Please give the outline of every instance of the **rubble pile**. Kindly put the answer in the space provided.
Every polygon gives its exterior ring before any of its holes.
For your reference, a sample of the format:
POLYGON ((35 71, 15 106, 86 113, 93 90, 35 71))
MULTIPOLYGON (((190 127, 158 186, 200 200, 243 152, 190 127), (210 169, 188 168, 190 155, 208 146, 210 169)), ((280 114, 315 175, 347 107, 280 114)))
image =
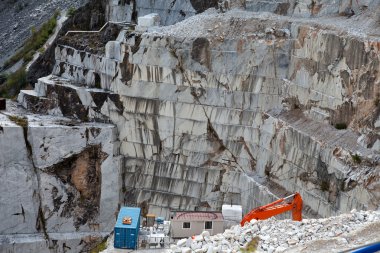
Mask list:
MULTIPOLYGON (((179 240, 176 245, 171 245, 171 252, 176 252, 189 253, 194 252, 199 253, 203 252, 207 253, 220 252, 239 252, 246 247, 248 242, 250 242, 253 238, 258 237, 259 239, 258 252, 284 252, 291 247, 303 245, 315 241, 335 238, 340 246, 339 249, 360 246, 353 244, 350 240, 345 238, 346 235, 370 225, 377 224, 376 228, 380 227, 380 211, 358 211, 354 210, 349 214, 345 214, 335 217, 319 219, 305 219, 301 222, 289 220, 277 220, 273 218, 261 221, 252 220, 250 223, 246 223, 244 227, 237 225, 228 229, 222 234, 211 236, 209 232, 205 231, 200 235, 195 236, 191 238, 179 240)), ((380 237, 378 232, 376 237, 380 237)))

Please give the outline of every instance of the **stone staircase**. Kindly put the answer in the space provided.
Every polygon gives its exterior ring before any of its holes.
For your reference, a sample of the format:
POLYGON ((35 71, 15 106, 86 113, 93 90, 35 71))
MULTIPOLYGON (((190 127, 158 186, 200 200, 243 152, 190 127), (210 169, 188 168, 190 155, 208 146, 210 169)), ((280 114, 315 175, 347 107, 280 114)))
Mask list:
POLYGON ((68 79, 52 75, 46 77, 40 78, 36 84, 34 90, 23 90, 19 93, 18 100, 23 107, 35 113, 47 114, 57 116, 73 117, 85 122, 90 121, 109 122, 106 115, 101 113, 102 107, 104 103, 107 99, 116 100, 118 99, 118 95, 102 89, 84 87, 75 85, 68 79))

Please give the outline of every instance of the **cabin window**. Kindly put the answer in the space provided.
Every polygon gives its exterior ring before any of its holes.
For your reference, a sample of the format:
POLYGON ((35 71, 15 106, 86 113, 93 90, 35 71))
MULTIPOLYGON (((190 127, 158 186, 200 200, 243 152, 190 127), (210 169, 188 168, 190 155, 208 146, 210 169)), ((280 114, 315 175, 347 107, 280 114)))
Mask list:
POLYGON ((205 229, 212 229, 212 224, 213 226, 212 221, 206 221, 205 224, 205 229))
POLYGON ((190 222, 183 222, 183 228, 186 229, 190 229, 190 222))

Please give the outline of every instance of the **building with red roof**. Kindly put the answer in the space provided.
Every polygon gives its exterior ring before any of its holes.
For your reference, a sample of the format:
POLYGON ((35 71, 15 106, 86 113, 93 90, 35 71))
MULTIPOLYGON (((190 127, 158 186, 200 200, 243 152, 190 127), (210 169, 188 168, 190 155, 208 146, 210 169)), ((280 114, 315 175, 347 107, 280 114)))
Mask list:
POLYGON ((205 211, 172 211, 171 220, 171 238, 184 238, 200 234, 204 231, 210 232, 210 235, 213 235, 224 232, 224 218, 221 212, 205 211))

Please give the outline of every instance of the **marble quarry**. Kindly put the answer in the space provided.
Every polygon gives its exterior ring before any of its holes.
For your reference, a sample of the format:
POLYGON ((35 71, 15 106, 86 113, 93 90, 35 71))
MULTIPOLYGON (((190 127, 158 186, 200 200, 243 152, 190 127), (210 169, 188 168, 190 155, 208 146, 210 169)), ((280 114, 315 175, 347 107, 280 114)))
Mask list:
POLYGON ((296 191, 301 193, 304 203, 304 216, 310 218, 334 216, 356 210, 377 210, 380 205, 380 73, 380 31, 373 28, 366 11, 369 7, 380 13, 380 5, 375 1, 368 0, 351 9, 359 13, 355 22, 342 15, 349 1, 312 1, 316 6, 307 6, 308 1, 271 1, 272 5, 260 0, 234 1, 163 1, 156 0, 152 6, 145 1, 108 1, 106 9, 109 21, 137 21, 137 17, 158 12, 162 25, 146 32, 135 31, 128 27, 121 27, 116 40, 108 41, 102 50, 91 51, 91 42, 85 48, 58 42, 55 48, 55 63, 51 75, 39 78, 33 90, 21 90, 17 102, 0 115, 0 190, 0 210, 4 217, 0 222, 0 250, 15 251, 32 247, 40 252, 77 252, 79 248, 86 249, 112 231, 118 209, 122 205, 139 206, 146 212, 169 218, 169 209, 199 210, 220 210, 223 204, 243 205, 243 213, 296 191))

